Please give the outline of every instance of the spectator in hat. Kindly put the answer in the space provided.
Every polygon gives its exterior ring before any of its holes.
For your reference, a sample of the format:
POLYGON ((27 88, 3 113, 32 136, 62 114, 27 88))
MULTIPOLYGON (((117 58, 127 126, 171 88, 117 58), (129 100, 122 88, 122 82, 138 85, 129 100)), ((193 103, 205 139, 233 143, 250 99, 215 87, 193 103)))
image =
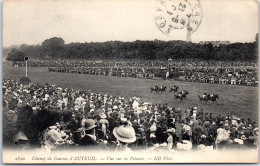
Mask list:
POLYGON ((168 145, 167 143, 168 150, 169 148, 170 150, 173 148, 173 144, 174 146, 176 142, 176 138, 175 129, 173 128, 167 130, 168 136, 167 141, 168 145))
POLYGON ((108 120, 106 119, 107 117, 105 113, 101 113, 100 116, 101 119, 99 120, 99 124, 101 124, 101 129, 103 133, 104 137, 101 139, 104 139, 102 140, 107 139, 107 130, 109 126, 108 120))
POLYGON ((243 134, 240 138, 242 141, 243 139, 243 144, 246 145, 248 145, 248 140, 246 136, 244 135, 243 134))
POLYGON ((22 149, 28 148, 29 146, 29 140, 26 135, 25 135, 23 131, 19 131, 14 137, 14 140, 15 144, 19 145, 22 149))
POLYGON ((192 130, 193 136, 192 134, 193 144, 196 145, 197 145, 201 135, 203 134, 202 128, 200 124, 198 123, 193 123, 192 130))
POLYGON ((57 130, 57 126, 51 126, 50 125, 49 130, 46 131, 43 137, 44 144, 47 149, 55 149, 57 145, 58 145, 62 144, 63 140, 61 135, 59 131, 57 130))
POLYGON ((186 129, 185 129, 184 133, 182 135, 182 140, 186 140, 191 141, 191 138, 192 134, 190 130, 186 129))
POLYGON ((213 137, 210 133, 209 135, 206 139, 208 142, 208 146, 213 146, 214 149, 215 147, 215 137, 213 137))
POLYGON ((149 142, 154 143, 152 144, 158 143, 157 137, 156 137, 155 133, 157 129, 156 125, 155 124, 150 127, 150 131, 149 142))
POLYGON ((208 143, 206 135, 202 134, 204 135, 201 135, 199 142, 198 140, 198 145, 201 145, 202 144, 206 146, 209 146, 209 141, 208 143))
POLYGON ((83 119, 81 123, 82 123, 82 129, 81 127, 82 132, 81 137, 79 144, 79 145, 88 146, 93 146, 97 145, 97 141, 95 133, 95 127, 98 125, 96 125, 94 120, 92 119, 83 119))
POLYGON ((136 141, 135 131, 134 131, 133 127, 132 127, 128 125, 121 125, 119 126, 114 128, 113 130, 113 134, 116 138, 118 142, 118 145, 116 149, 114 150, 119 151, 128 152, 132 152, 132 151, 128 146, 128 144, 132 143, 136 141))

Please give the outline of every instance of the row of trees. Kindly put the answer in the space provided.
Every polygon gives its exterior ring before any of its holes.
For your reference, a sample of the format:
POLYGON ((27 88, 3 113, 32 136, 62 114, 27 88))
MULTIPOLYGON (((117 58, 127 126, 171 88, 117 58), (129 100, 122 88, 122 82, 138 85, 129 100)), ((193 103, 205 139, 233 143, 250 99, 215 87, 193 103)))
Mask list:
POLYGON ((200 44, 181 41, 161 41, 157 40, 151 41, 137 41, 131 42, 111 41, 99 43, 75 43, 65 44, 64 39, 55 37, 50 39, 45 40, 41 45, 34 46, 30 45, 21 45, 19 49, 14 49, 8 54, 7 60, 12 61, 24 59, 17 57, 26 56, 36 59, 52 58, 73 59, 138 59, 153 60, 157 59, 180 58, 180 59, 187 58, 197 58, 207 60, 232 60, 253 61, 257 60, 257 49, 258 41, 250 43, 236 43, 228 45, 221 45, 218 47, 213 47, 212 43, 206 44, 200 44))

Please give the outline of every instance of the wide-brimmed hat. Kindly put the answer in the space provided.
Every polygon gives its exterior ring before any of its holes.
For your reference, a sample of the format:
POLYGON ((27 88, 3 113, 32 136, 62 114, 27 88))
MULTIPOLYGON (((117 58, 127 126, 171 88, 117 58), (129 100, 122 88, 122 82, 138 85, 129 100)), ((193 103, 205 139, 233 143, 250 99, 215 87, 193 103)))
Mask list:
POLYGON ((119 108, 117 107, 119 106, 114 105, 113 108, 114 110, 119 108))
POLYGON ((50 126, 49 129, 57 129, 57 126, 50 126))
POLYGON ((91 109, 94 109, 95 107, 94 103, 93 105, 92 103, 90 106, 91 109))
POLYGON ((127 118, 121 118, 121 122, 127 122, 127 118))
POLYGON ((206 135, 201 135, 201 138, 206 138, 206 135))
POLYGON ((47 132, 47 136, 45 142, 44 142, 46 146, 51 147, 55 147, 55 142, 60 141, 62 141, 61 134, 56 130, 51 130, 47 132))
POLYGON ((20 140, 28 141, 28 139, 26 135, 23 133, 25 132, 19 131, 17 135, 16 133, 14 140, 17 142, 20 140))
POLYGON ((246 140, 247 139, 245 135, 243 135, 240 137, 242 140, 246 140))
POLYGON ((108 116, 104 113, 100 113, 102 114, 99 114, 102 119, 108 118, 106 117, 108 116))
POLYGON ((90 130, 96 127, 98 125, 95 125, 95 121, 92 119, 82 119, 82 122, 81 123, 85 131, 86 130, 90 130))
POLYGON ((242 142, 244 141, 240 139, 235 138, 237 139, 234 139, 234 142, 241 145, 245 143, 242 142))
POLYGON ((135 131, 133 127, 126 125, 122 125, 118 127, 115 127, 113 130, 114 137, 115 136, 119 141, 127 143, 131 143, 136 141, 135 131))

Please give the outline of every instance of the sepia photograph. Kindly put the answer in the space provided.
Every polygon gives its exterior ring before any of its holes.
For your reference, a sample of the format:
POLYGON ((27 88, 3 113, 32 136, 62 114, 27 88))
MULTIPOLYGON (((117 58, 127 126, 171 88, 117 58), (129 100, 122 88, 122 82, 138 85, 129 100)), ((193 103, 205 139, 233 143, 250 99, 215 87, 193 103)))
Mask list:
POLYGON ((259 84, 258 51, 259 34, 258 25, 258 0, 81 0, 3 0, 2 43, 2 163, 9 164, 78 164, 187 163, 258 163, 259 145, 258 106, 259 102, 258 89, 259 84))

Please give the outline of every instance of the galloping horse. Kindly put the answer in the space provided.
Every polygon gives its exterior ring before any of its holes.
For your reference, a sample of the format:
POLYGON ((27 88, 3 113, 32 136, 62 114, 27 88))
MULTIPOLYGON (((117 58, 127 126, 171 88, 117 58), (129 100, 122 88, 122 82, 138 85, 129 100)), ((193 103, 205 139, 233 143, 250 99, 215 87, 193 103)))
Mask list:
POLYGON ((198 95, 200 102, 208 102, 208 98, 206 96, 205 98, 199 95, 198 95))
POLYGON ((212 101, 212 103, 217 102, 216 98, 217 99, 219 99, 218 95, 216 94, 217 95, 213 94, 207 94, 206 97, 202 97, 199 95, 198 95, 200 102, 207 102, 212 101))
POLYGON ((216 94, 209 95, 209 93, 207 97, 209 101, 213 101, 211 102, 213 103, 218 101, 215 99, 219 99, 218 95, 217 94, 215 95, 216 94))
POLYGON ((175 86, 175 85, 171 88, 170 89, 169 93, 173 91, 175 94, 178 90, 178 86, 175 86))
POLYGON ((159 87, 157 86, 153 86, 155 87, 150 88, 151 90, 151 94, 154 90, 156 93, 159 93, 159 87))
POLYGON ((182 91, 176 95, 173 96, 175 96, 175 100, 180 99, 181 102, 182 100, 187 99, 187 95, 190 94, 188 92, 184 90, 185 91, 182 91))
POLYGON ((166 92, 167 87, 163 85, 163 86, 160 87, 159 90, 161 93, 164 92, 166 92))
POLYGON ((190 93, 185 90, 182 90, 182 91, 177 94, 181 94, 186 96, 190 93))

